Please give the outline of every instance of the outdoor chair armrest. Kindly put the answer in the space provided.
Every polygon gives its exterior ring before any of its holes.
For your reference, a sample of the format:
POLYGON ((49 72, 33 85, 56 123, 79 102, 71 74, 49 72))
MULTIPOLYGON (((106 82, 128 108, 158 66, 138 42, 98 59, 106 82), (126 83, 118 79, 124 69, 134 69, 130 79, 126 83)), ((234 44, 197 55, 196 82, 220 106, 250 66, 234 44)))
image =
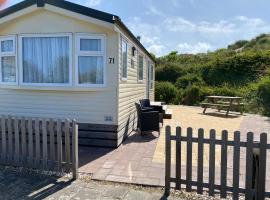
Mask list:
POLYGON ((160 113, 164 112, 163 111, 163 107, 158 105, 151 105, 151 109, 152 108, 155 110, 153 111, 158 111, 160 113))
POLYGON ((141 109, 143 113, 144 112, 149 112, 154 111, 154 108, 150 107, 145 107, 141 109))

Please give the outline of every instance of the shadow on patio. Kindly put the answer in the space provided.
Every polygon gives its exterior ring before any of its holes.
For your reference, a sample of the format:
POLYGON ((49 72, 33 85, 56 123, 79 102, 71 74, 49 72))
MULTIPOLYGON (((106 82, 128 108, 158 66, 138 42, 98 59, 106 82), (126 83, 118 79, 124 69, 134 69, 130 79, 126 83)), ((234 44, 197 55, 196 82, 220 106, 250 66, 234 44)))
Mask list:
POLYGON ((10 169, 6 169, 3 167, 1 167, 0 174, 0 199, 43 199, 63 189, 64 188, 69 186, 72 182, 71 180, 57 177, 41 175, 33 174, 26 172, 15 171, 10 169))

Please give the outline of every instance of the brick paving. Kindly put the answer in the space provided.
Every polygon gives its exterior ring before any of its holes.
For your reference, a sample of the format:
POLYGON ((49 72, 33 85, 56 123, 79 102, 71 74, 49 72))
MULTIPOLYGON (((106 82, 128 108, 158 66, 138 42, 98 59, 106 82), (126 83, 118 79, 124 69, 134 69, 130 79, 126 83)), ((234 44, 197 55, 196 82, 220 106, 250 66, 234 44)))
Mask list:
MULTIPOLYGON (((135 132, 117 149, 112 149, 92 147, 80 147, 79 152, 80 160, 80 167, 79 171, 82 173, 92 174, 93 179, 120 182, 148 185, 164 186, 164 182, 165 166, 164 162, 165 138, 165 128, 162 128, 160 138, 157 133, 149 133, 142 137, 135 132)), ((254 131, 256 140, 261 132, 269 132, 270 128, 270 119, 257 115, 246 114, 243 116, 233 115, 229 118, 224 118, 224 116, 212 110, 208 109, 209 115, 201 115, 202 109, 197 107, 171 106, 170 109, 173 109, 173 120, 165 120, 165 125, 170 125, 174 127, 178 125, 185 128, 192 126, 195 131, 199 128, 204 128, 207 136, 207 132, 212 128, 217 129, 217 138, 220 137, 221 130, 226 129, 229 131, 229 140, 233 139, 233 131, 239 130, 243 133, 240 140, 245 140, 247 131, 254 131)), ((240 186, 244 186, 245 164, 245 153, 242 147, 241 150, 240 173, 240 186)), ((232 185, 232 157, 228 157, 228 184, 232 185)), ((220 175, 219 170, 220 161, 218 156, 221 150, 217 149, 216 176, 216 183, 219 183, 219 179, 220 175)), ((208 151, 206 146, 204 161, 206 165, 204 179, 207 183, 208 177, 208 169, 207 165, 208 161, 208 151)), ((196 147, 194 147, 193 155, 194 171, 193 179, 196 180, 196 147)), ((185 176, 185 157, 183 157, 182 175, 185 176)), ((229 148, 228 155, 233 155, 233 149, 229 148)), ((268 173, 267 177, 270 177, 270 171, 268 168, 268 173)), ((185 149, 183 148, 182 156, 185 154, 185 149)), ((270 159, 268 159, 268 166, 270 166, 270 159)), ((267 140, 270 142, 270 135, 267 140)), ((268 179, 267 185, 270 186, 268 179)))

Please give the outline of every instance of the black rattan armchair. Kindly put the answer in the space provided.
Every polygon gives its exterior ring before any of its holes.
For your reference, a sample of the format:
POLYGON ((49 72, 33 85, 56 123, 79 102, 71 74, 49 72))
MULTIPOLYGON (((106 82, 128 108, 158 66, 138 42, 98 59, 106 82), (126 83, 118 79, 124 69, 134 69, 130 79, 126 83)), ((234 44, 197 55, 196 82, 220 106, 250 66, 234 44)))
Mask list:
POLYGON ((137 111, 137 119, 138 119, 137 123, 137 127, 139 131, 143 134, 143 132, 152 131, 158 131, 160 134, 159 117, 159 112, 155 111, 143 111, 140 105, 141 104, 136 103, 135 104, 137 111))
POLYGON ((143 112, 151 111, 155 111, 159 112, 159 121, 162 125, 163 127, 163 121, 164 115, 163 108, 162 106, 158 106, 150 105, 150 100, 148 99, 140 99, 142 100, 138 100, 140 101, 140 105, 143 112))

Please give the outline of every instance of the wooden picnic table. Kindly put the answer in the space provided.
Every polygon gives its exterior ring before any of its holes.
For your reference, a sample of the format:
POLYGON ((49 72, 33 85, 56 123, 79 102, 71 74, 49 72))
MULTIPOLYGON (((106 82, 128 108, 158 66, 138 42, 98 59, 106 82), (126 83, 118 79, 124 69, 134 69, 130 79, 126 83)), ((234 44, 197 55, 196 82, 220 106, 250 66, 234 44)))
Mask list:
POLYGON ((243 113, 241 107, 244 104, 241 102, 243 98, 241 97, 220 96, 206 96, 206 101, 208 101, 200 104, 204 107, 203 113, 205 114, 206 110, 211 107, 216 107, 218 110, 219 111, 222 109, 226 110, 226 117, 228 117, 230 111, 232 111, 232 108, 235 107, 239 108, 241 115, 243 113))

